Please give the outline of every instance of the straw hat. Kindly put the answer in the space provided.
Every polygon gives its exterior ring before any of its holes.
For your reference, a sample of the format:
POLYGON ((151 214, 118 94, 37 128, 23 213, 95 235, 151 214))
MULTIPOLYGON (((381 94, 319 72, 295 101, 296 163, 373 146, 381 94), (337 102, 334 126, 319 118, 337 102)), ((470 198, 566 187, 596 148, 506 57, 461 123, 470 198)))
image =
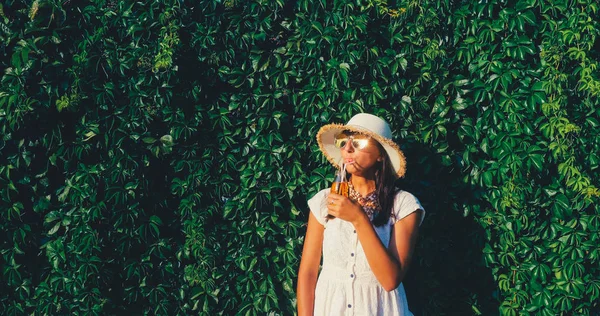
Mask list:
POLYGON ((406 170, 406 161, 403 153, 398 146, 392 139, 392 133, 388 123, 382 119, 374 115, 362 113, 354 116, 350 119, 346 125, 340 124, 329 124, 321 127, 317 134, 317 139, 320 149, 331 164, 338 168, 338 164, 341 159, 341 150, 334 145, 335 136, 345 130, 351 131, 367 135, 378 141, 386 151, 398 178, 403 177, 406 170))

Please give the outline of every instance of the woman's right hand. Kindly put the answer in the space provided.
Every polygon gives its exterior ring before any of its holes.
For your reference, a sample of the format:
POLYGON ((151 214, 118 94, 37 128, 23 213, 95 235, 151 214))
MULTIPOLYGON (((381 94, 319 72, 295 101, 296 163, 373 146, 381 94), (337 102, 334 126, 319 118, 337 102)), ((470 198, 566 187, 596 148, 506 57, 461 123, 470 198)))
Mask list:
POLYGON ((340 219, 353 223, 353 224, 360 220, 364 219, 366 215, 363 209, 358 203, 351 200, 347 197, 339 194, 331 193, 327 198, 327 202, 328 214, 340 219))

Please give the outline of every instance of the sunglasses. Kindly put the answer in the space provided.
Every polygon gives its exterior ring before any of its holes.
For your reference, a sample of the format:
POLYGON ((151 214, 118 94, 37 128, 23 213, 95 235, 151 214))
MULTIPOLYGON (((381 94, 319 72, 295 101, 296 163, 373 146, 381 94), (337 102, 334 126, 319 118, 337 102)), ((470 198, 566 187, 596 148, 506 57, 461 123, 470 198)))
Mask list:
POLYGON ((339 134, 335 136, 335 141, 334 143, 337 148, 341 149, 347 146, 348 141, 354 149, 361 150, 367 147, 369 143, 370 136, 360 135, 353 135, 339 134))

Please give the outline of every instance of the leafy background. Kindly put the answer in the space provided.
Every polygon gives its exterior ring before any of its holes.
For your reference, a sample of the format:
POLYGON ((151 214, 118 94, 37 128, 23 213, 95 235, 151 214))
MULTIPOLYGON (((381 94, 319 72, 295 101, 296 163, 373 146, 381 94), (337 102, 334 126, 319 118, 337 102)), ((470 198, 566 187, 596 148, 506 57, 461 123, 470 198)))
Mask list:
POLYGON ((8 0, 0 4, 0 66, 3 70, 0 94, 0 268, 0 309, 5 315, 50 314, 292 314, 295 309, 295 279, 308 212, 305 200, 331 181, 332 173, 313 139, 320 125, 345 121, 358 112, 369 112, 388 119, 408 159, 408 175, 397 184, 419 197, 427 211, 414 264, 405 283, 411 308, 418 315, 470 314, 537 315, 598 315, 600 311, 600 214, 598 207, 599 115, 600 17, 596 0, 385 1, 381 0, 329 1, 287 0, 162 1, 8 0))

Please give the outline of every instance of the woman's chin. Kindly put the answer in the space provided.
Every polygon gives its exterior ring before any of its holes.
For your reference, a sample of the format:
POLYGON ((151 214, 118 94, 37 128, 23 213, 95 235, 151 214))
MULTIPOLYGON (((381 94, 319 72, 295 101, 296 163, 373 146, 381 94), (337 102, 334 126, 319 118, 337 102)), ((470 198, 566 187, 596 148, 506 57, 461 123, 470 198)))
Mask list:
POLYGON ((374 170, 371 171, 373 172, 365 172, 364 168, 359 168, 353 164, 350 164, 346 165, 346 173, 354 176, 366 178, 372 178, 374 175, 374 170))
POLYGON ((348 173, 355 174, 353 173, 357 170, 356 169, 353 163, 351 164, 346 164, 345 167, 346 172, 348 173))
POLYGON ((347 167, 346 165, 346 172, 352 175, 359 176, 363 177, 363 173, 362 170, 359 169, 352 165, 348 165, 347 167))

